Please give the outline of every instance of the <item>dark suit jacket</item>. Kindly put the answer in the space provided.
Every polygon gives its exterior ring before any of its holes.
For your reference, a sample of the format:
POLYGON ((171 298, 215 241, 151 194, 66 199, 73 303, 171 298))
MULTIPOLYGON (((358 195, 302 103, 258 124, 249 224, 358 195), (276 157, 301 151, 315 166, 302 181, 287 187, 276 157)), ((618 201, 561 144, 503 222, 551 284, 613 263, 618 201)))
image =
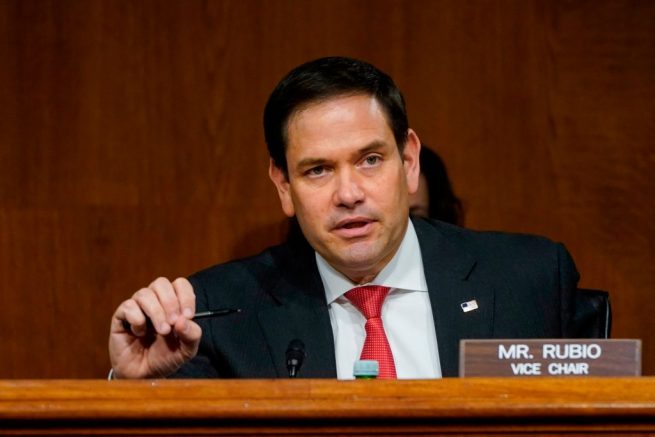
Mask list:
MULTIPOLYGON (((573 331, 572 322, 574 298, 578 275, 572 260, 564 247, 541 237, 493 232, 475 232, 435 221, 412 219, 418 236, 433 313, 443 376, 457 376, 458 370, 459 340, 469 338, 557 338, 570 336, 573 331), (478 310, 463 313, 460 304, 475 299, 478 304, 478 310)), ((306 347, 307 356, 298 377, 313 378, 336 378, 333 336, 323 287, 311 247, 304 241, 273 247, 253 257, 209 268, 189 277, 196 293, 198 311, 214 308, 240 308, 243 312, 202 321, 203 335, 198 356, 182 367, 175 377, 274 378, 287 376, 285 352, 291 339, 301 339, 306 347)))

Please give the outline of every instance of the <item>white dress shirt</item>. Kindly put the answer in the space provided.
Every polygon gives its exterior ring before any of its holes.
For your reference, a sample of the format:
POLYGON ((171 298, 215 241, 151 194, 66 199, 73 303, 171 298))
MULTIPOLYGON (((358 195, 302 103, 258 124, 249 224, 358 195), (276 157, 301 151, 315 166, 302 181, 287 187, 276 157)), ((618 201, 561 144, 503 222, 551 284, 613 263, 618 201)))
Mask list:
POLYGON ((435 328, 423 266, 419 242, 410 219, 404 238, 398 250, 392 259, 369 284, 355 284, 328 264, 326 260, 316 252, 316 257, 318 268, 325 290, 334 339, 338 379, 353 379, 353 366, 355 361, 359 359, 366 335, 364 327, 366 320, 359 310, 344 297, 344 293, 358 285, 382 285, 392 288, 383 305, 381 316, 394 359, 398 379, 412 379, 441 378, 441 373, 435 328))

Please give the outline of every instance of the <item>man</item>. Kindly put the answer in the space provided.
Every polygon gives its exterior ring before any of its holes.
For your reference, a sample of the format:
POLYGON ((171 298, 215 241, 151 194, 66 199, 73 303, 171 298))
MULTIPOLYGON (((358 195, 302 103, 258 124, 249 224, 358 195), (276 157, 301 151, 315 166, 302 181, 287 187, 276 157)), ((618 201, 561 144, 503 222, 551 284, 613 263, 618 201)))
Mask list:
POLYGON ((302 340, 306 357, 298 375, 302 377, 352 378, 353 362, 370 352, 371 342, 381 350, 385 376, 403 378, 432 378, 457 375, 459 339, 466 338, 490 338, 567 337, 572 331, 573 293, 579 276, 564 246, 537 237, 469 231, 440 222, 409 218, 409 196, 418 189, 420 140, 408 125, 403 98, 390 77, 365 62, 346 58, 324 58, 302 65, 288 74, 273 91, 264 112, 265 135, 270 155, 269 176, 275 185, 285 214, 296 217, 306 239, 271 248, 254 257, 210 268, 188 278, 171 282, 161 277, 119 306, 112 319, 109 350, 115 378, 167 377, 229 377, 270 378, 287 376, 285 353, 292 339, 302 340), (196 323, 192 319, 195 312, 214 308, 237 309, 241 311, 196 323), (376 293, 378 315, 365 314, 360 294, 376 293), (356 287, 368 283, 375 287, 356 287))

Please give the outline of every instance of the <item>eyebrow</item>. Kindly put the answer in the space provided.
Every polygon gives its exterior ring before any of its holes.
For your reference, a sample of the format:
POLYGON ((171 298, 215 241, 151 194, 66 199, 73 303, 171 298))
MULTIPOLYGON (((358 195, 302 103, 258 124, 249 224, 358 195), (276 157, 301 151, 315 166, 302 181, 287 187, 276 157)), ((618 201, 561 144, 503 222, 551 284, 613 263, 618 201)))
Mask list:
MULTIPOLYGON (((385 147, 386 143, 380 140, 376 140, 357 150, 354 154, 360 156, 367 153, 378 150, 385 147)), ((299 161, 295 168, 300 169, 315 166, 319 166, 324 164, 330 160, 322 158, 313 158, 309 157, 311 158, 306 158, 299 161)))
POLYGON ((366 146, 358 150, 357 154, 361 155, 384 148, 387 144, 384 142, 379 140, 375 140, 366 146))

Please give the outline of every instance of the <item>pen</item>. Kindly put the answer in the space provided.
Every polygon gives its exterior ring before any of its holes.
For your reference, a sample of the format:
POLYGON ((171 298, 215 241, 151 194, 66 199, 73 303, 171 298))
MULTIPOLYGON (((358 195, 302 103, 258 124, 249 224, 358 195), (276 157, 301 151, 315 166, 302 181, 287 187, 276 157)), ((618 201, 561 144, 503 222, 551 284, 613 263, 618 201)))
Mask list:
MULTIPOLYGON (((242 310, 238 308, 223 308, 219 309, 213 309, 207 311, 197 312, 192 319, 193 321, 209 318, 218 317, 234 313, 240 313, 242 310)), ((131 327, 130 323, 125 320, 122 323, 123 327, 126 331, 130 331, 131 327)), ((147 326, 152 327, 152 323, 150 318, 146 317, 146 322, 147 326)))
POLYGON ((234 313, 238 313, 242 311, 241 309, 226 308, 222 309, 214 309, 206 311, 200 312, 195 313, 193 320, 196 320, 221 316, 234 313))

